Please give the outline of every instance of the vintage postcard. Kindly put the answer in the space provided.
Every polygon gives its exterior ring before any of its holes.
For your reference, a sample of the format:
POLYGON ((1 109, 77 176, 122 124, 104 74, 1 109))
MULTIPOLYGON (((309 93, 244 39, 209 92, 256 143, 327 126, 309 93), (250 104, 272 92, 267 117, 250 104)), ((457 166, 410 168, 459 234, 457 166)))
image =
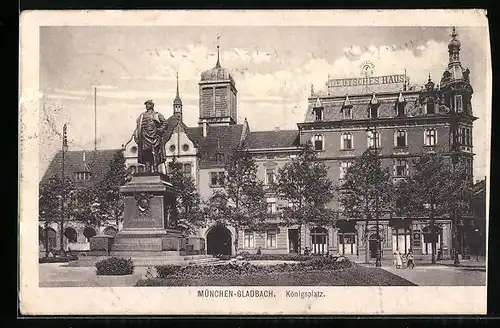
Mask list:
POLYGON ((417 10, 363 11, 23 11, 20 18, 20 307, 22 314, 39 315, 158 314, 162 315, 243 314, 307 315, 312 314, 486 314, 492 75, 487 13, 482 10, 417 10))

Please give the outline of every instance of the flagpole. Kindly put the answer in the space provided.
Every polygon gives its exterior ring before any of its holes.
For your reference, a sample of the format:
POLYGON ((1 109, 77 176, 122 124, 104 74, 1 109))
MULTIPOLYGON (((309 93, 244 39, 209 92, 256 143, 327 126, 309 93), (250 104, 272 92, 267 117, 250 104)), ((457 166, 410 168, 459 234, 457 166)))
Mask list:
POLYGON ((62 183, 61 206, 61 212, 60 235, 60 255, 62 256, 64 253, 64 223, 65 215, 64 210, 65 192, 66 194, 65 187, 65 154, 67 146, 67 124, 64 124, 63 129, 62 153, 62 183))
POLYGON ((96 101, 96 95, 97 89, 94 85, 94 150, 96 153, 97 149, 97 118, 96 101))

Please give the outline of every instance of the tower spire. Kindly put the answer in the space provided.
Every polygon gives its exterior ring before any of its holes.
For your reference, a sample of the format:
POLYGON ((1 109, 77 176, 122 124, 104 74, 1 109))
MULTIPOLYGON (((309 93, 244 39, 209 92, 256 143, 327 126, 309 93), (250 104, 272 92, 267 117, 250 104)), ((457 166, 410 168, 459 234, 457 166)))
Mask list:
POLYGON ((219 43, 220 36, 217 36, 217 57, 216 68, 221 68, 220 62, 219 43))
POLYGON ((179 83, 178 74, 178 70, 176 73, 176 98, 180 98, 179 93, 179 83))
POLYGON ((174 115, 178 116, 179 119, 181 119, 182 115, 182 101, 180 97, 179 88, 179 81, 178 76, 178 72, 177 70, 176 77, 176 96, 173 102, 173 109, 174 115))

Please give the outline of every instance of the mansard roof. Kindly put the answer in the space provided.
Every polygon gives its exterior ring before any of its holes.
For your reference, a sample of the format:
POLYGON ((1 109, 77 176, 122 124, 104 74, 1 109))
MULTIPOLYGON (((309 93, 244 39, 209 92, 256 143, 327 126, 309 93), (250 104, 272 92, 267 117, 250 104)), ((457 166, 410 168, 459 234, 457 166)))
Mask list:
MULTIPOLYGON (((106 149, 97 151, 89 150, 85 150, 85 163, 92 174, 92 178, 88 180, 75 180, 75 173, 80 172, 84 172, 83 167, 83 150, 65 152, 65 177, 74 182, 76 186, 81 186, 83 187, 91 185, 101 180, 109 169, 109 166, 117 152, 122 150, 120 149, 106 149)), ((61 178, 62 170, 62 151, 58 151, 53 158, 41 181, 43 183, 52 177, 56 177, 61 178)))
POLYGON ((238 146, 241 141, 241 137, 243 129, 243 124, 235 124, 237 125, 219 126, 208 126, 207 131, 207 136, 203 138, 203 130, 202 126, 186 128, 186 133, 191 140, 197 144, 201 169, 211 167, 224 167, 224 161, 218 160, 218 156, 222 155, 224 160, 225 160, 231 151, 238 146))
POLYGON ((249 132, 248 136, 246 140, 246 145, 250 150, 255 149, 261 149, 284 148, 295 147, 299 146, 300 141, 299 134, 299 130, 275 130, 273 131, 257 131, 249 132))

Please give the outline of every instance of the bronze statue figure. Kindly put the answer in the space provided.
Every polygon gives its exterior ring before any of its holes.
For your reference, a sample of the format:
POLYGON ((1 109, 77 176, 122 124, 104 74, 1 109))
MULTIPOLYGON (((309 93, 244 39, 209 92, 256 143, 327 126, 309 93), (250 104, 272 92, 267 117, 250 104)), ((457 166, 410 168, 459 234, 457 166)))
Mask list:
POLYGON ((137 126, 134 135, 134 139, 138 146, 138 163, 144 164, 149 172, 158 172, 158 166, 165 163, 166 159, 162 138, 167 128, 167 123, 163 115, 154 110, 154 104, 152 100, 145 101, 146 111, 139 116, 137 120, 137 126))

